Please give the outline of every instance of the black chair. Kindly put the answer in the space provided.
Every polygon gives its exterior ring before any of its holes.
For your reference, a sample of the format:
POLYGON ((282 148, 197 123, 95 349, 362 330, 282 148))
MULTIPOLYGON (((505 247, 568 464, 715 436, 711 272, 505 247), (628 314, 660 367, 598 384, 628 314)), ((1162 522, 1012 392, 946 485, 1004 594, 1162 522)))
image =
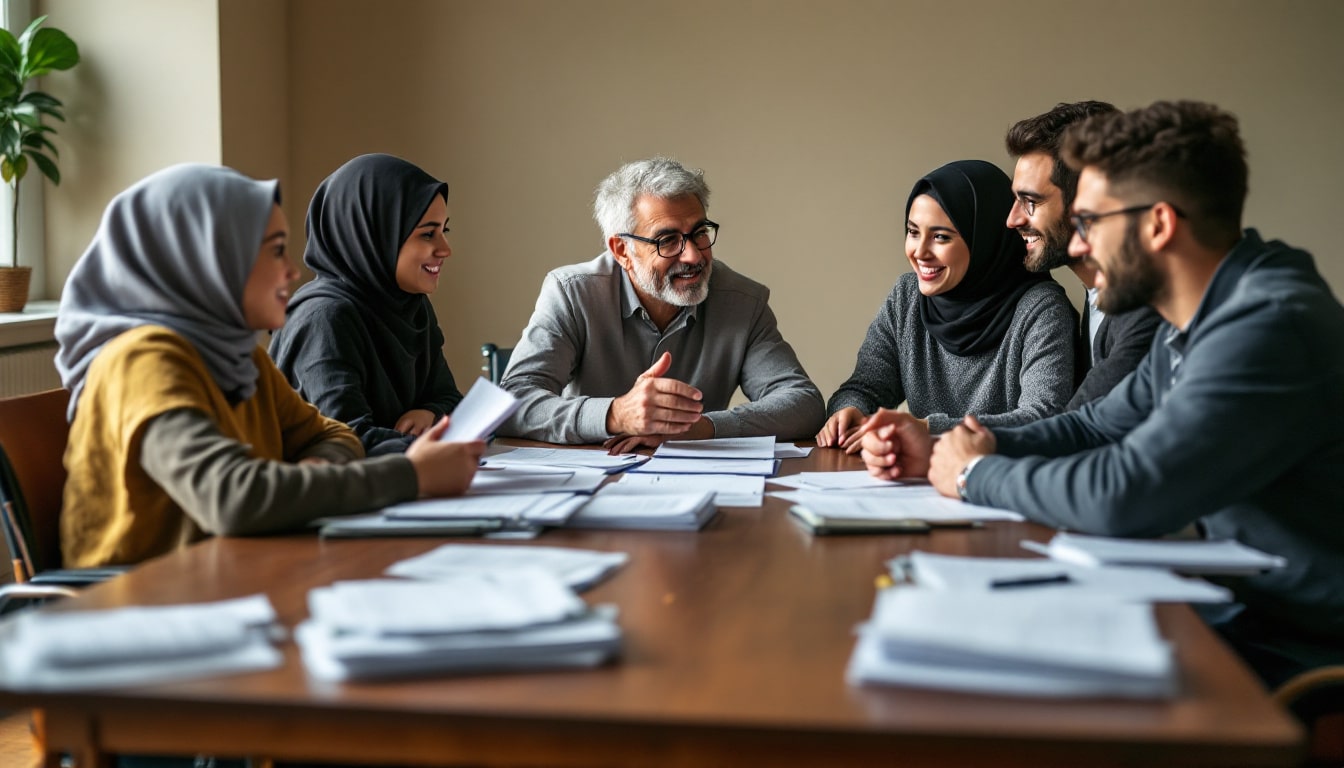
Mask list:
POLYGON ((501 380, 510 360, 514 348, 501 348, 492 343, 484 343, 481 348, 482 355, 484 360, 481 370, 483 376, 493 383, 498 384, 501 380))

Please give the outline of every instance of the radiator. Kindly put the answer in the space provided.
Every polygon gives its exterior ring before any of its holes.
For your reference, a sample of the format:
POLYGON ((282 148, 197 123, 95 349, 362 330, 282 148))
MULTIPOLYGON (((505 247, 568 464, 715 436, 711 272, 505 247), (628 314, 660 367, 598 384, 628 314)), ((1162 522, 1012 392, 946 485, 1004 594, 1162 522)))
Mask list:
POLYGON ((54 360, 57 349, 57 343, 48 343, 0 349, 0 398, 33 393, 60 387, 61 383, 55 367, 54 360))

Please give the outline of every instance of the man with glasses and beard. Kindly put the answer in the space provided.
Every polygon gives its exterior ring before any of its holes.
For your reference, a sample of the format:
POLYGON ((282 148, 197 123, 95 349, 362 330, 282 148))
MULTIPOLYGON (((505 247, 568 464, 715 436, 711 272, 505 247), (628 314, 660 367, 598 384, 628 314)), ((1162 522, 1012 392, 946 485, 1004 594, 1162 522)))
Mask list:
POLYGON ((499 433, 556 443, 601 443, 613 453, 659 444, 662 440, 771 435, 784 439, 810 438, 824 422, 824 400, 779 332, 768 302, 769 289, 715 261, 712 250, 720 226, 707 217, 709 191, 701 172, 660 156, 627 164, 603 180, 597 190, 593 213, 608 249, 590 262, 555 269, 546 277, 532 317, 511 357, 501 385, 523 402, 499 433), (729 408, 730 398, 739 386, 749 402, 729 408))
POLYGON ((1085 297, 1080 331, 1075 338, 1075 391, 1065 410, 1074 410, 1105 395, 1136 367, 1148 351, 1161 317, 1146 303, 1122 313, 1105 313, 1096 306, 1095 264, 1083 256, 1071 256, 1068 246, 1073 232, 1068 216, 1076 193, 1079 174, 1060 158, 1061 137, 1068 127, 1092 115, 1118 112, 1113 105, 1096 100, 1061 104, 1043 114, 1018 122, 1009 130, 1005 142, 1009 153, 1017 158, 1013 176, 1013 189, 1016 199, 1006 225, 1021 234, 1028 248, 1024 264, 1031 272, 1045 272, 1066 265, 1084 285, 1085 297))
POLYGON ((1245 152, 1235 117, 1207 103, 1160 102, 1132 112, 1096 115, 1066 131, 1062 156, 1081 173, 1073 206, 1071 253, 1096 263, 1099 308, 1114 315, 1148 303, 1164 318, 1150 351, 1133 374, 1103 398, 1085 408, 1016 428, 987 430, 971 415, 934 445, 901 414, 881 412, 867 421, 862 453, 872 475, 891 479, 925 475, 943 495, 1020 512, 1036 522, 1092 534, 1154 538, 1192 528, 1205 538, 1235 540, 1287 559, 1287 566, 1264 574, 1226 581, 1239 603, 1207 618, 1271 686, 1302 670, 1344 661, 1344 311, 1315 268, 1311 254, 1240 228, 1247 183, 1245 152))

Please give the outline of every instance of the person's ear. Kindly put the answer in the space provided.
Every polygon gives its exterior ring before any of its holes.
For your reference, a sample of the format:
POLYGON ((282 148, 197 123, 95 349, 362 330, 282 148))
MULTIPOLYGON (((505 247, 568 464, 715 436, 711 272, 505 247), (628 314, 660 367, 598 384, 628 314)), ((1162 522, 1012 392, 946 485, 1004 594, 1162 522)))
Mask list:
POLYGON ((607 245, 615 260, 620 265, 622 269, 628 272, 632 269, 632 255, 630 252, 630 242, 626 238, 615 235, 608 238, 607 245))
POLYGON ((1175 237, 1180 218, 1171 204, 1166 202, 1159 202, 1153 208, 1146 234, 1147 235, 1149 251, 1155 253, 1166 249, 1175 237))

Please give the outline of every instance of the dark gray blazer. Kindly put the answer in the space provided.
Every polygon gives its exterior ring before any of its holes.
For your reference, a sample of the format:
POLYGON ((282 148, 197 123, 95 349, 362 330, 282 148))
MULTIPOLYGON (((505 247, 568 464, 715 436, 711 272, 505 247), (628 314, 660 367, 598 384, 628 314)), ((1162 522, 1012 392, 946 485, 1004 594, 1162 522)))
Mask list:
MULTIPOLYGON (((1137 367, 1150 348, 1154 334, 1162 318, 1149 306, 1142 307, 1117 315, 1105 315, 1095 340, 1094 351, 1087 350, 1088 334, 1083 330, 1076 339, 1075 370, 1079 372, 1080 383, 1064 410, 1072 411, 1107 394, 1137 367), (1093 357, 1098 361, 1095 365, 1090 364, 1093 357)), ((1083 314, 1086 318, 1087 311, 1085 306, 1083 314)))

